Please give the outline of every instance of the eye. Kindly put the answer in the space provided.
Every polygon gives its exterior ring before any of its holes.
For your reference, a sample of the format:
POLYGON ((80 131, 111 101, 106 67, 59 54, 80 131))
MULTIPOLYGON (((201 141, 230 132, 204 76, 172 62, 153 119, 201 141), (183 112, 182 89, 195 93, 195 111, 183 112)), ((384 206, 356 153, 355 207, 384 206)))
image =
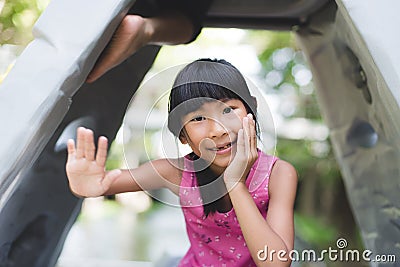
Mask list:
POLYGON ((197 121, 202 121, 206 119, 204 116, 198 116, 190 120, 192 121, 199 122, 197 121))
POLYGON ((225 108, 223 110, 223 114, 231 113, 233 109, 230 107, 225 108))

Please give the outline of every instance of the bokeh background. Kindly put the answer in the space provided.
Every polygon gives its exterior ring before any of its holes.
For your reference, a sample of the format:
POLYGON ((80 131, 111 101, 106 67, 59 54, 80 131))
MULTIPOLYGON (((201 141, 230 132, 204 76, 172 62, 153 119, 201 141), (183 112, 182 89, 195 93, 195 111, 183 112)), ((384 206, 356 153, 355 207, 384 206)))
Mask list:
MULTIPOLYGON (((124 120, 124 124, 111 148, 107 169, 133 167, 148 160, 161 156, 160 141, 163 120, 144 121, 136 116, 153 107, 159 118, 166 118, 166 101, 158 101, 160 96, 168 89, 162 79, 153 78, 169 68, 181 65, 201 57, 223 58, 235 65, 261 92, 271 112, 276 132, 276 141, 273 152, 279 157, 292 163, 297 169, 299 176, 299 184, 295 207, 296 248, 321 250, 329 247, 336 248, 337 238, 346 238, 349 249, 364 250, 347 198, 341 175, 334 156, 329 139, 329 129, 324 125, 317 103, 312 76, 302 52, 291 32, 231 29, 215 29, 205 28, 195 42, 187 45, 167 46, 162 48, 154 64, 134 98, 124 120)), ((82 258, 113 259, 131 261, 157 261, 166 257, 182 256, 188 246, 182 214, 178 208, 162 203, 151 196, 165 192, 154 192, 150 195, 143 192, 122 194, 110 197, 89 199, 85 200, 81 212, 66 241, 59 265, 69 258, 82 258)), ((51 0, 0 0, 0 83, 4 79, 18 57, 33 38, 32 26, 51 0)), ((326 262, 298 262, 293 266, 343 266, 342 263, 326 262)), ((346 263, 346 266, 366 266, 366 263, 346 263)))

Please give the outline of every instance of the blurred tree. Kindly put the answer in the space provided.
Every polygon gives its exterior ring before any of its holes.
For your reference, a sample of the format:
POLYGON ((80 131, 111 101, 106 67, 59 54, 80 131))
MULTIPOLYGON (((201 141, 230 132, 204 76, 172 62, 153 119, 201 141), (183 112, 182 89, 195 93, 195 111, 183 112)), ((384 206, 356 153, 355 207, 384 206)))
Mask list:
POLYGON ((0 44, 12 44, 25 46, 33 39, 32 32, 32 28, 34 23, 37 19, 41 13, 50 1, 51 0, 0 0, 0 8, 3 7, 0 11, 0 44))
MULTIPOLYGON (((336 240, 341 237, 346 238, 351 245, 356 248, 362 248, 357 226, 353 217, 339 169, 332 151, 328 136, 323 139, 310 137, 305 139, 289 139, 279 135, 278 131, 277 155, 292 163, 297 169, 299 176, 299 187, 295 206, 296 216, 296 235, 316 248, 325 249, 329 246, 336 248, 336 240)), ((265 77, 266 89, 267 93, 274 93, 283 96, 282 104, 281 115, 287 121, 300 118, 315 124, 323 123, 314 91, 311 72, 300 49, 296 44, 293 34, 289 32, 248 31, 248 42, 258 44, 259 59, 262 66, 261 76, 265 77)), ((334 266, 334 263, 326 263, 330 266, 334 266)))
POLYGON ((33 39, 32 30, 34 24, 42 12, 51 0, 0 0, 0 84, 12 67, 15 59, 23 50, 28 43, 33 39))

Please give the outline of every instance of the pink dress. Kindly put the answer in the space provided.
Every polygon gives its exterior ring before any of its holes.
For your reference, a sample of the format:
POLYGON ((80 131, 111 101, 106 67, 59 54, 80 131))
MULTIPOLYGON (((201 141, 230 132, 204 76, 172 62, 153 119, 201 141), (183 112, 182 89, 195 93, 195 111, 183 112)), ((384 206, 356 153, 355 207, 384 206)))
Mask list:
MULTIPOLYGON (((204 218, 203 213, 202 200, 193 169, 193 162, 189 159, 185 157, 185 168, 183 172, 179 195, 182 208, 185 219, 188 237, 191 245, 188 251, 177 266, 186 266, 191 267, 204 266, 213 267, 234 266, 257 266, 252 259, 243 236, 241 229, 233 208, 229 211, 225 213, 216 212, 213 214, 209 214, 207 218, 204 218)), ((277 159, 276 157, 267 155, 259 150, 258 158, 252 167, 246 180, 246 184, 260 212, 264 218, 266 218, 269 199, 268 188, 269 177, 273 166, 277 159)))

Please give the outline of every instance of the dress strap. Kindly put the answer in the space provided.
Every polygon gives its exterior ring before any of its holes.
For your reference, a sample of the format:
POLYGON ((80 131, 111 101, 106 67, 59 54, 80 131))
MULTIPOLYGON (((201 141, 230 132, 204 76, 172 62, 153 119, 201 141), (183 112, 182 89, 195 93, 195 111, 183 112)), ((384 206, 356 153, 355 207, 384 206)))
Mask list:
POLYGON ((258 152, 258 157, 256 161, 253 165, 248 176, 248 182, 247 180, 249 191, 251 192, 255 191, 257 188, 263 184, 267 184, 268 185, 273 166, 278 159, 278 157, 266 154, 260 150, 258 152))

